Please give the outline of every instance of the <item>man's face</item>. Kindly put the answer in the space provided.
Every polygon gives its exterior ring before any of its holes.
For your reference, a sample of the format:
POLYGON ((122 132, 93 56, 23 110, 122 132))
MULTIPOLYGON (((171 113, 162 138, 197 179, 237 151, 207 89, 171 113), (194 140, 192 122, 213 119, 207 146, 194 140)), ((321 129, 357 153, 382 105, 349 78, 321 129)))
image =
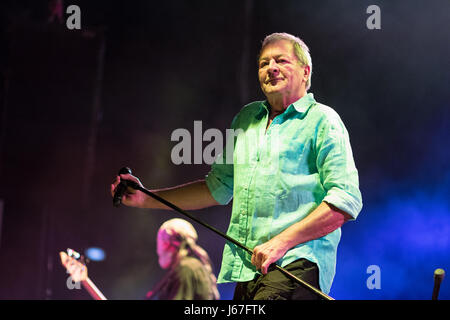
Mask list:
POLYGON ((280 40, 269 44, 264 48, 259 59, 259 79, 262 90, 267 97, 273 95, 280 95, 284 97, 288 97, 295 96, 301 93, 305 86, 309 72, 309 67, 302 67, 295 55, 292 43, 285 40, 280 40))

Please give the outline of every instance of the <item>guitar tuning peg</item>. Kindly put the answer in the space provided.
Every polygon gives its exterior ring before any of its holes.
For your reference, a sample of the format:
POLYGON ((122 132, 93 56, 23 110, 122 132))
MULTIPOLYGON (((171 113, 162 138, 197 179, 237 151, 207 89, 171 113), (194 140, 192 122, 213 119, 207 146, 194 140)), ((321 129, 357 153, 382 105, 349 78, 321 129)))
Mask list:
POLYGON ((83 255, 81 255, 79 259, 81 263, 82 262, 85 266, 86 265, 91 261, 83 255))
POLYGON ((74 250, 70 248, 68 248, 67 251, 68 256, 72 257, 76 259, 78 259, 82 256, 79 253, 74 250))

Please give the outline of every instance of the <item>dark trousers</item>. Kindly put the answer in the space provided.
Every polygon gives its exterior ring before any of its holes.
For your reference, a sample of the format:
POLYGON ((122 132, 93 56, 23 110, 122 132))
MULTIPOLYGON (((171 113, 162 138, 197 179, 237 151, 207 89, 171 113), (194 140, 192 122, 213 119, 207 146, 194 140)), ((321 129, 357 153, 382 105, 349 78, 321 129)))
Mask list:
MULTIPOLYGON (((259 275, 253 280, 246 282, 240 282, 236 284, 233 300, 316 300, 320 298, 308 289, 287 277, 277 269, 273 269, 265 275, 259 275)), ((316 264, 306 259, 302 258, 291 263, 283 268, 304 281, 319 289, 319 271, 316 264)))

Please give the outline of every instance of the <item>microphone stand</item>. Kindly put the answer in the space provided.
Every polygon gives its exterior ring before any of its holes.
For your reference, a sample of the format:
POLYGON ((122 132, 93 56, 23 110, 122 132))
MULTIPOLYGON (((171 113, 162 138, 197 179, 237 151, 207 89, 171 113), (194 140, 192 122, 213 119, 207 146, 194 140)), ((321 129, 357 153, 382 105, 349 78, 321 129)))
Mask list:
MULTIPOLYGON (((243 249, 252 255, 253 254, 253 250, 247 247, 231 237, 215 228, 200 220, 195 217, 194 216, 155 194, 148 190, 142 187, 137 183, 133 181, 127 180, 121 180, 121 183, 124 183, 128 187, 142 192, 171 208, 176 211, 200 224, 239 247, 243 249)), ((320 297, 325 300, 336 300, 321 291, 303 280, 297 277, 285 269, 275 264, 272 264, 273 267, 278 270, 294 281, 305 287, 320 297)))
POLYGON ((445 273, 444 269, 438 268, 440 269, 436 269, 434 273, 434 284, 432 296, 432 300, 438 300, 438 297, 441 283, 445 275, 445 273))

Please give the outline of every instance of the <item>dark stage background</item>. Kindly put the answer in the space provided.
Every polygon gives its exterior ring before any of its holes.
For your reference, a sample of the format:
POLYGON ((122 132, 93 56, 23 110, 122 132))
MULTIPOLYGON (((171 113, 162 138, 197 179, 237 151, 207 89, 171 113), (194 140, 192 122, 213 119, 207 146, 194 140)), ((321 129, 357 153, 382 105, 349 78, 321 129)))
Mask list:
MULTIPOLYGON (((312 91, 318 101, 331 106, 340 114, 349 131, 356 163, 359 170, 364 207, 357 220, 343 226, 335 279, 330 295, 337 299, 431 299, 434 269, 450 269, 449 133, 450 1, 271 1, 267 0, 223 1, 64 1, 63 22, 48 23, 47 1, 1 1, 0 200, 0 299, 91 299, 83 290, 67 290, 67 275, 58 260, 58 251, 71 247, 80 251, 92 246, 104 248, 106 260, 89 263, 89 275, 109 299, 141 299, 163 274, 157 263, 155 234, 162 222, 179 214, 163 211, 145 211, 123 207, 116 209, 111 206, 110 184, 119 168, 127 164, 148 188, 170 186, 203 177, 208 172, 208 165, 173 165, 170 156, 174 143, 169 138, 176 128, 185 128, 192 132, 194 120, 202 120, 203 130, 216 127, 224 132, 234 116, 245 103, 263 98, 257 81, 256 56, 263 37, 271 32, 288 32, 300 36, 310 47, 313 62, 312 91), (65 9, 71 3, 81 8, 81 30, 68 30, 65 9), (381 30, 368 30, 366 8, 373 3, 381 8, 381 30), (377 265, 381 272, 380 289, 369 289, 367 267, 377 265)), ((194 223, 199 233, 199 243, 210 253, 217 275, 225 241, 194 223)), ((195 215, 225 232, 231 209, 229 205, 197 211, 195 215)), ((450 280, 444 278, 439 298, 450 299, 450 280)), ((234 285, 219 285, 222 299, 231 299, 234 285)))

